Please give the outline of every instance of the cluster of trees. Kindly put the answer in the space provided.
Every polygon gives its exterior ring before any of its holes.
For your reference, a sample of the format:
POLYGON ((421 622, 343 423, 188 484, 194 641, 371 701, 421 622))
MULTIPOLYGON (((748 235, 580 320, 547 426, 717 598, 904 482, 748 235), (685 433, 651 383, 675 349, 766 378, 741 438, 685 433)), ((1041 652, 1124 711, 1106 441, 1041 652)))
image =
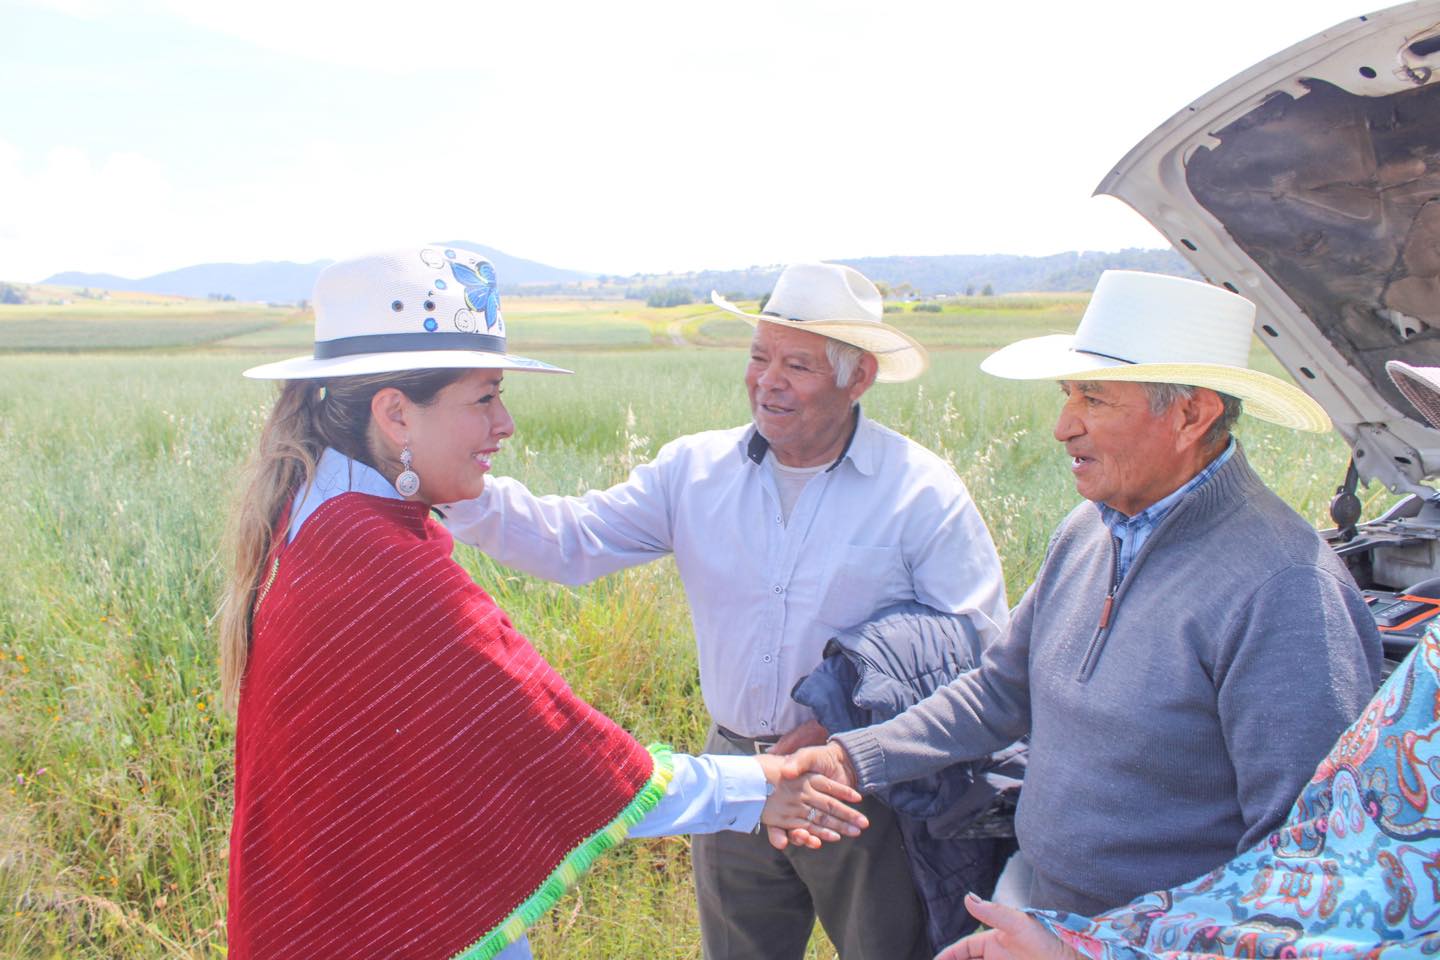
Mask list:
POLYGON ((692 290, 682 287, 670 286, 661 288, 644 287, 640 288, 627 288, 625 296, 630 299, 644 299, 648 307, 672 307, 695 303, 695 297, 692 290))
MULTIPOLYGON (((853 267, 876 282, 887 300, 913 302, 940 295, 990 297, 1015 291, 1090 291, 1104 269, 1135 269, 1195 278, 1199 276, 1176 251, 1165 249, 1130 249, 1113 252, 1072 251, 1041 257, 998 255, 887 256, 831 261, 853 267)), ((623 296, 659 305, 674 305, 704 300, 709 290, 727 291, 728 299, 758 298, 772 289, 782 267, 773 265, 720 271, 710 270, 665 274, 601 275, 595 278, 529 287, 527 292, 595 296, 623 296)))
POLYGON ((236 301, 236 297, 234 295, 226 293, 209 293, 207 296, 207 300, 220 302, 232 302, 236 301))
MULTIPOLYGON (((1016 291, 1090 291, 1103 269, 1134 269, 1191 277, 1199 276, 1176 251, 1165 249, 1130 249, 1114 252, 1073 251, 1042 257, 992 254, 983 255, 896 256, 833 260, 855 268, 888 290, 887 299, 911 301, 940 294, 992 296, 1016 291)), ((739 300, 758 297, 772 289, 781 269, 780 264, 719 271, 709 270, 663 274, 608 275, 530 288, 530 292, 593 296, 618 296, 623 289, 628 298, 648 299, 655 291, 675 288, 697 292, 702 301, 710 290, 733 291, 739 300)))
POLYGON ((7 283, 0 283, 0 304, 18 305, 28 302, 28 298, 22 289, 14 285, 7 283))
MULTIPOLYGON (((884 281, 876 281, 876 285, 884 299, 891 300, 915 300, 924 296, 924 292, 907 281, 892 285, 884 281)), ((986 282, 979 295, 988 297, 994 295, 993 284, 986 282)), ((964 286, 963 295, 967 297, 975 296, 977 290, 973 284, 964 286)))

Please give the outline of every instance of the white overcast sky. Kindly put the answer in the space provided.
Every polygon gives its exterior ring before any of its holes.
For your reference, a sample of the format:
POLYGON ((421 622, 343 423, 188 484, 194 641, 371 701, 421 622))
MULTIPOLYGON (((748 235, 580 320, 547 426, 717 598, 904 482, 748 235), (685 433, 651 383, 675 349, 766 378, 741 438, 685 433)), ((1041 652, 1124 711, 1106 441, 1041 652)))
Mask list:
POLYGON ((203 262, 336 258, 414 241, 464 239, 561 267, 621 274, 892 254, 1020 253, 1164 246, 1163 238, 1118 201, 1089 195, 1110 164, 1186 103, 1262 58, 1370 8, 1363 0, 1104 0, 997 4, 895 0, 579 2, 452 0, 322 3, 305 0, 0 0, 0 279, 30 282, 69 269, 139 276, 203 262))

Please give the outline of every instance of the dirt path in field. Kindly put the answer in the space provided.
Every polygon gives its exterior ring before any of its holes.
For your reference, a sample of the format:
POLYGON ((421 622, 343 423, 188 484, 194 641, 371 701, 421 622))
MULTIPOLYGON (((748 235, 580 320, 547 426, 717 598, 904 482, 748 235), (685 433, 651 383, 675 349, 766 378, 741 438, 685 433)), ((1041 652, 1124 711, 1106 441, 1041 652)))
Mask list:
POLYGON ((673 345, 680 346, 686 346, 688 342, 683 335, 682 329, 683 325, 683 321, 677 320, 671 322, 667 328, 667 333, 673 345))

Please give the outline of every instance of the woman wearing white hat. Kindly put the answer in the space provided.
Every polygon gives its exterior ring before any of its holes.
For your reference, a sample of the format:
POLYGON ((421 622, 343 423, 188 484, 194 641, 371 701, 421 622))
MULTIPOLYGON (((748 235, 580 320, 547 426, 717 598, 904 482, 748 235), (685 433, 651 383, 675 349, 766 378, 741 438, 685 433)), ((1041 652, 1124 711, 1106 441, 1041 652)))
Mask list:
POLYGON ((757 818, 778 827, 821 826, 826 841, 857 833, 865 820, 830 795, 859 800, 852 790, 821 780, 780 783, 779 758, 689 758, 641 745, 572 692, 450 556, 452 539, 428 517, 430 504, 477 497, 494 454, 515 427, 499 395, 504 371, 569 372, 507 352, 494 270, 485 259, 462 249, 431 245, 336 263, 317 280, 315 353, 246 370, 246 376, 286 381, 262 434, 232 525, 233 561, 220 622, 223 693, 238 710, 228 924, 230 958, 346 956, 528 957, 524 933, 600 853, 628 835, 752 828, 757 818))

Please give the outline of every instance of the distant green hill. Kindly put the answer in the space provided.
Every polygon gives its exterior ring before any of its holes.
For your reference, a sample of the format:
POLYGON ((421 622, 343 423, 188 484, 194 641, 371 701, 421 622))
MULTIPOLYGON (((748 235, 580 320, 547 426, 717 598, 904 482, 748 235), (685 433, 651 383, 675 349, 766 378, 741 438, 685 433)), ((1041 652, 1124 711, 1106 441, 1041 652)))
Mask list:
MULTIPOLYGON (((42 283, 114 291, 134 291, 204 298, 213 295, 247 301, 294 303, 310 299, 318 272, 334 261, 322 260, 303 264, 286 261, 269 261, 245 264, 229 263, 201 264, 138 279, 126 278, 108 274, 73 272, 59 273, 45 279, 42 283)), ((484 245, 452 240, 441 244, 463 247, 485 255, 494 264, 503 292, 515 292, 520 285, 538 283, 551 284, 580 282, 592 275, 578 271, 562 269, 514 256, 484 245)))
POLYGON ((43 280, 42 284, 84 287, 92 290, 140 292, 202 298, 211 297, 230 297, 237 300, 282 303, 297 303, 310 297, 315 278, 322 269, 333 261, 324 260, 304 264, 282 261, 269 261, 249 264, 219 263, 195 265, 143 278, 127 278, 109 274, 71 271, 55 274, 43 280))
MULTIPOLYGON (((997 254, 983 255, 899 256, 831 260, 856 268, 874 281, 885 284, 895 297, 979 294, 988 286, 991 293, 1038 292, 1083 292, 1092 290, 1101 272, 1107 269, 1133 269, 1197 278, 1197 274, 1177 252, 1165 249, 1129 249, 1116 252, 1068 252, 1042 257, 997 254)), ((638 274, 623 278, 604 278, 605 285, 626 287, 630 296, 646 297, 649 291, 689 290, 697 300, 706 298, 711 290, 748 298, 760 297, 771 290, 782 266, 772 265, 735 270, 666 274, 638 274)))
POLYGON ((978 293, 989 285, 994 293, 1033 292, 1079 292, 1092 290, 1101 273, 1108 269, 1133 269, 1199 279, 1199 274, 1174 250, 1133 248, 1115 252, 1067 252, 1044 257, 1030 257, 1006 255, 967 255, 863 258, 837 261, 851 266, 875 280, 886 282, 892 289, 907 283, 921 295, 978 293))
MULTIPOLYGON (((1116 252, 1069 252, 1043 257, 998 254, 870 257, 832 260, 852 266, 889 289, 892 297, 951 295, 1027 292, 1081 292, 1091 290, 1103 269, 1137 269, 1197 278, 1197 273, 1173 250, 1129 249, 1116 252)), ((756 266, 735 270, 707 270, 681 273, 608 276, 555 267, 513 256, 487 246, 460 241, 446 241, 485 254, 495 265, 503 293, 553 293, 589 297, 631 297, 641 299, 668 293, 657 304, 705 299, 711 290, 745 298, 761 297, 772 289, 781 265, 756 266)), ((72 272, 54 274, 42 283, 114 291, 132 291, 204 298, 213 295, 247 301, 294 303, 310 298, 316 275, 332 261, 325 260, 304 264, 282 261, 241 264, 225 263, 196 265, 136 280, 107 274, 72 272)))

